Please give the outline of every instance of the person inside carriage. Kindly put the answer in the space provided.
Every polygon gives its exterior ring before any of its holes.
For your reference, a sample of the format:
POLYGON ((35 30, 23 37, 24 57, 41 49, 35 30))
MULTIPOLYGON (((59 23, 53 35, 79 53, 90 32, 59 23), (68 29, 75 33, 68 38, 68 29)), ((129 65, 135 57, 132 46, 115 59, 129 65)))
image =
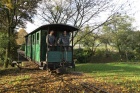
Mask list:
POLYGON ((48 46, 48 51, 53 51, 54 49, 55 44, 56 46, 56 39, 54 35, 54 31, 52 29, 50 32, 46 37, 46 42, 48 46))
POLYGON ((57 45, 62 45, 64 50, 66 51, 70 50, 69 43, 70 45, 70 39, 69 41, 70 37, 67 33, 67 31, 64 31, 62 36, 60 36, 57 43, 59 44, 57 45))

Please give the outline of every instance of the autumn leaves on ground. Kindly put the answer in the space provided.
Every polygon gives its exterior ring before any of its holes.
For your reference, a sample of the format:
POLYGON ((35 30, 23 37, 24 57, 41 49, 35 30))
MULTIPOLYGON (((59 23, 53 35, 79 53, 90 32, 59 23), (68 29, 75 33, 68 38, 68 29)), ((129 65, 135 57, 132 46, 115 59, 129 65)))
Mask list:
MULTIPOLYGON (((139 86, 138 81, 140 81, 139 77, 140 76, 135 74, 139 72, 138 71, 134 71, 133 67, 136 65, 138 67, 134 67, 138 70, 140 66, 137 65, 139 64, 134 64, 133 65, 126 74, 126 69, 122 62, 121 67, 118 63, 116 66, 113 62, 110 66, 110 64, 78 64, 75 72, 71 71, 70 73, 62 75, 50 74, 50 72, 43 70, 35 70, 23 69, 19 70, 18 68, 11 68, 3 70, 4 69, 0 69, 0 93, 134 93, 139 92, 138 87, 139 86), (132 75, 132 71, 133 69, 134 73, 132 75), (131 82, 128 80, 131 79, 131 82), (111 67, 112 64, 112 69, 111 67), (126 81, 127 78, 127 83, 126 81), (109 70, 110 68, 110 72, 109 70), (137 82, 137 86, 136 84, 137 82)), ((132 64, 125 64, 128 70, 128 66, 127 65, 131 66, 132 64)))

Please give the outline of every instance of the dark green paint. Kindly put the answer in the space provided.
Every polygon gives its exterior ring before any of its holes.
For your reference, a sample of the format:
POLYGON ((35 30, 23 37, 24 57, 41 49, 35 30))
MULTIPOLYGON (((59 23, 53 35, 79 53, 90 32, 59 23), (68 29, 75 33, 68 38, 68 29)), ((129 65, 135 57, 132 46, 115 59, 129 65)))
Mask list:
POLYGON ((36 34, 36 38, 35 51, 35 60, 36 62, 40 62, 40 46, 41 42, 40 44, 41 38, 40 39, 41 33, 41 31, 38 31, 36 34))

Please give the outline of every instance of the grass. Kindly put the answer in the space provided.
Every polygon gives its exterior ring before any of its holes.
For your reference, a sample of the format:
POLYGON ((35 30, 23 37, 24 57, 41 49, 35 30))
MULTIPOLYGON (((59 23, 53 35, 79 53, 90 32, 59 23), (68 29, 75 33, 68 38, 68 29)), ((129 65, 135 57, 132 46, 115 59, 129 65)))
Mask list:
POLYGON ((121 63, 117 62, 119 63, 102 63, 96 64, 92 63, 82 64, 77 64, 76 67, 76 71, 79 71, 84 72, 93 76, 94 78, 95 79, 99 81, 108 83, 113 84, 127 88, 130 92, 137 93, 135 92, 140 92, 140 63, 121 63))

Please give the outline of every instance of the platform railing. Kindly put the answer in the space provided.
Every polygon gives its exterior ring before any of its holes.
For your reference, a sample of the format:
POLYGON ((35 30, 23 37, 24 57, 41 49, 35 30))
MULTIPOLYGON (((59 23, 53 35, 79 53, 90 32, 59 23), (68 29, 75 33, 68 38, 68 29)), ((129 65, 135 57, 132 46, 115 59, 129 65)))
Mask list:
POLYGON ((48 51, 72 51, 72 46, 48 46, 48 51))

